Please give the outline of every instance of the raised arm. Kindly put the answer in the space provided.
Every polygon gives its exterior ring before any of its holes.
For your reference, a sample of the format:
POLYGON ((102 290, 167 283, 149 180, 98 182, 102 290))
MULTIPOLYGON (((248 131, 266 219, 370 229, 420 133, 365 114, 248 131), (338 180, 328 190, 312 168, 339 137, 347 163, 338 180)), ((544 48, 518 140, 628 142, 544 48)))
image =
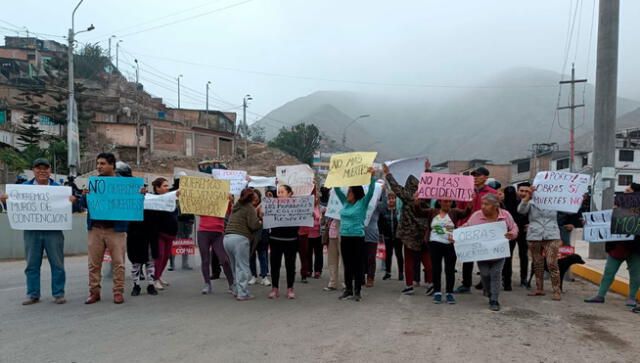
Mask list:
POLYGON ((333 190, 335 191, 336 195, 343 206, 346 202, 346 197, 342 191, 340 187, 334 187, 333 190))

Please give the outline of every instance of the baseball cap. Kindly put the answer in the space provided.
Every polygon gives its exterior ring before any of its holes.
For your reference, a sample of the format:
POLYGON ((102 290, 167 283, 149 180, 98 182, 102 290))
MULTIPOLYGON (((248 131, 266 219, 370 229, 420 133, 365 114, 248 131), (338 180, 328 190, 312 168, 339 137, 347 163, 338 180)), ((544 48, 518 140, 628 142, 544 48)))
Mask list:
POLYGON ((33 166, 31 167, 35 168, 41 165, 43 165, 49 168, 50 168, 50 164, 48 160, 44 158, 38 158, 33 162, 33 166))
POLYGON ((489 170, 487 168, 483 167, 480 167, 470 173, 474 176, 476 175, 480 175, 489 176, 490 174, 489 170))

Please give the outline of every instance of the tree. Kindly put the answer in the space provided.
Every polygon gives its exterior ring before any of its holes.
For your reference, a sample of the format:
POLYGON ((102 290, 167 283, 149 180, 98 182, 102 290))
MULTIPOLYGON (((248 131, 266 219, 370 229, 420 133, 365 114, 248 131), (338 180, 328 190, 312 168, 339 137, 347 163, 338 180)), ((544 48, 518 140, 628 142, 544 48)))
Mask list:
POLYGON ((251 140, 255 142, 265 142, 266 139, 265 134, 266 132, 264 127, 256 124, 253 124, 249 129, 248 133, 251 140))
POLYGON ((74 72, 76 77, 94 80, 101 80, 100 76, 104 71, 106 67, 110 65, 109 58, 105 56, 105 50, 97 43, 93 44, 86 44, 78 53, 74 58, 74 72))
POLYGON ((287 153, 308 164, 311 164, 314 153, 319 148, 321 139, 319 130, 314 124, 306 125, 304 122, 291 127, 291 129, 281 128, 278 135, 273 140, 269 142, 269 146, 279 149, 287 153))

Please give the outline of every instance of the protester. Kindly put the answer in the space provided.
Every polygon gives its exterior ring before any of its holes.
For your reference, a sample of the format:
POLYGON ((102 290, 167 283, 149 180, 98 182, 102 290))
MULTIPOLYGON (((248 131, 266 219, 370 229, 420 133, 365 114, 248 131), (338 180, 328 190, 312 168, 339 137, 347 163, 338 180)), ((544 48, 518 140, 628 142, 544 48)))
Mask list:
MULTIPOLYGON (((640 237, 636 235, 633 241, 606 242, 605 249, 608 254, 602 279, 596 296, 583 300, 588 303, 604 303, 606 293, 613 282, 618 271, 623 262, 627 263, 629 274, 629 294, 625 305, 636 309, 637 302, 636 300, 640 284, 640 237)), ((633 183, 625 188, 625 193, 636 193, 640 192, 640 184, 633 183)))
MULTIPOLYGON (((178 225, 176 239, 191 239, 193 234, 193 227, 195 223, 195 216, 192 214, 185 214, 180 212, 180 209, 178 205, 178 210, 177 221, 178 225)), ((170 191, 175 191, 179 190, 179 185, 180 177, 187 175, 183 170, 174 175, 173 185, 170 191)), ((189 265, 189 254, 185 252, 181 255, 182 269, 185 270, 190 270, 194 269, 189 265)), ((169 271, 173 271, 175 267, 175 257, 172 253, 169 260, 169 271)), ((219 273, 219 262, 218 264, 218 275, 219 273)))
POLYGON ((506 259, 502 272, 503 280, 503 286, 505 291, 512 291, 512 277, 513 273, 512 266, 513 255, 516 245, 518 246, 518 253, 520 264, 520 287, 527 287, 528 255, 528 248, 526 240, 526 234, 525 230, 528 223, 527 216, 517 212, 517 208, 519 203, 519 198, 515 188, 511 186, 501 189, 504 196, 503 202, 504 207, 511 215, 518 227, 519 232, 516 240, 509 240, 510 250, 510 257, 506 259))
POLYGON ((470 205, 464 210, 457 208, 453 208, 453 202, 448 200, 437 200, 435 208, 422 208, 420 203, 416 203, 416 212, 418 216, 427 217, 427 223, 426 236, 428 239, 428 247, 430 252, 434 289, 434 303, 439 304, 442 302, 442 264, 444 259, 446 284, 446 302, 450 304, 455 304, 456 302, 453 292, 455 281, 455 265, 457 259, 453 243, 450 238, 458 222, 469 217, 471 213, 470 205))
MULTIPOLYGON (((62 231, 58 230, 24 230, 23 233, 26 265, 25 272, 26 278, 27 298, 21 305, 31 305, 39 302, 41 297, 40 284, 41 269, 43 254, 46 251, 51 271, 51 289, 55 304, 63 304, 66 302, 65 295, 65 287, 66 275, 64 267, 64 236, 62 231)), ((30 185, 38 185, 61 186, 51 178, 51 169, 49 161, 43 158, 37 158, 32 165, 32 169, 34 176, 31 180, 25 181, 21 184, 30 185)), ((0 196, 0 202, 4 203, 10 198, 6 193, 0 196)), ((76 204, 76 198, 72 195, 68 198, 72 204, 76 204)))
POLYGON ((374 287, 376 264, 377 248, 380 241, 380 236, 378 224, 380 215, 384 212, 387 206, 387 201, 386 194, 383 190, 376 204, 376 207, 372 214, 369 224, 365 228, 365 248, 363 262, 363 268, 366 275, 366 287, 374 287))
POLYGON ((313 269, 313 278, 318 279, 321 277, 323 265, 323 250, 321 230, 321 226, 324 208, 320 206, 319 198, 314 189, 314 226, 310 229, 308 237, 309 239, 309 252, 307 256, 307 265, 313 269))
MULTIPOLYGON (((499 201, 497 195, 489 193, 482 198, 482 205, 480 210, 472 214, 468 221, 462 226, 465 227, 488 223, 503 221, 506 223, 507 229, 505 236, 508 240, 513 240, 517 238, 518 228, 510 214, 505 210, 499 207, 499 201)), ((502 270, 505 260, 504 258, 484 261, 479 261, 478 265, 483 283, 484 295, 489 298, 490 311, 500 311, 499 294, 501 288, 502 274, 502 270)))
POLYGON ((401 202, 397 200, 396 194, 390 191, 387 195, 387 207, 380 216, 379 221, 379 228, 383 236, 385 244, 385 274, 382 280, 386 280, 391 278, 392 263, 394 252, 396 257, 398 272, 398 278, 400 281, 404 280, 404 266, 402 248, 402 242, 396 236, 398 227, 398 223, 400 219, 401 202))
MULTIPOLYGON (((124 261, 126 236, 128 221, 98 220, 92 220, 90 210, 87 214, 88 242, 88 261, 90 296, 86 299, 85 304, 92 304, 101 300, 101 270, 105 249, 109 250, 112 259, 113 293, 114 303, 119 304, 123 303, 125 266, 124 261)), ((111 153, 99 153, 96 158, 96 167, 98 175, 102 177, 116 177, 116 157, 111 153)), ((86 208, 87 205, 87 195, 91 192, 85 188, 81 201, 86 208)), ((143 187, 141 191, 143 195, 146 191, 143 187)))
POLYGON ((558 251, 561 243, 556 211, 544 210, 531 203, 530 202, 535 192, 535 186, 523 188, 523 196, 517 210, 519 214, 528 215, 529 223, 527 229, 527 239, 533 262, 533 269, 536 279, 536 289, 528 294, 530 296, 540 296, 545 295, 543 278, 545 261, 546 261, 550 276, 553 290, 552 300, 561 300, 560 281, 560 276, 558 264, 558 251))
MULTIPOLYGON (((269 276, 269 239, 270 229, 263 229, 259 235, 256 247, 252 253, 250 260, 250 266, 252 277, 249 282, 250 285, 255 284, 258 276, 256 258, 259 260, 260 268, 260 284, 264 286, 271 286, 271 282, 269 276)), ((267 189, 264 194, 268 198, 273 198, 275 194, 274 191, 267 189)), ((260 192, 256 189, 258 193, 260 192)))
POLYGON ((328 254, 329 280, 328 284, 324 289, 324 291, 333 291, 337 290, 339 281, 339 269, 341 245, 340 242, 340 220, 335 219, 331 219, 328 221, 329 227, 327 232, 328 236, 328 254))
MULTIPOLYGON (((290 299, 295 299, 296 295, 293 289, 294 285, 296 264, 296 256, 298 252, 298 231, 299 227, 292 226, 290 227, 281 227, 271 228, 270 237, 271 258, 270 259, 272 275, 272 290, 268 296, 271 299, 279 297, 279 285, 280 269, 284 255, 286 273, 287 287, 286 297, 290 299)), ((277 198, 290 198, 294 195, 290 186, 283 184, 277 188, 277 198)))
POLYGON ((560 237, 562 242, 562 246, 571 246, 571 237, 572 231, 576 228, 580 228, 581 224, 579 220, 579 214, 577 213, 557 212, 557 222, 559 227, 560 237))
POLYGON ((340 298, 341 300, 352 299, 355 301, 361 301, 361 288, 364 283, 363 262, 364 255, 365 225, 366 216, 369 203, 374 193, 375 187, 375 168, 368 168, 371 175, 371 181, 366 195, 362 186, 350 186, 346 197, 340 188, 334 188, 336 195, 344 208, 340 212, 341 222, 340 226, 341 252, 344 268, 344 277, 346 288, 340 298))
MULTIPOLYGON (((486 184, 490 173, 488 169, 484 167, 479 167, 469 174, 473 176, 474 180, 475 195, 471 202, 471 212, 474 213, 480 210, 482 206, 482 198, 488 194, 497 194, 497 191, 486 184)), ((463 272, 462 285, 455 290, 456 293, 469 293, 472 283, 473 270, 474 262, 469 262, 467 263, 463 263, 463 272)), ((466 208, 468 203, 459 203, 459 208, 466 208)), ((478 289, 483 289, 482 282, 481 282, 475 287, 478 289)), ((466 223, 466 220, 463 220, 458 223, 462 224, 466 223)))
POLYGON ((238 200, 233 207, 226 229, 224 239, 224 248, 228 256, 234 278, 234 282, 231 288, 232 292, 238 301, 246 301, 254 298, 250 293, 248 289, 248 282, 250 278, 250 274, 249 259, 251 251, 251 242, 254 238, 256 232, 262 229, 262 221, 259 215, 260 211, 256 209, 253 203, 257 197, 253 189, 245 187, 242 191, 238 200))
MULTIPOLYGON (((401 294, 410 295, 414 294, 414 281, 420 273, 419 265, 419 261, 421 261, 425 269, 427 293, 433 291, 431 264, 431 260, 425 240, 425 222, 417 218, 414 207, 415 203, 415 194, 418 189, 419 180, 412 175, 408 177, 404 187, 400 186, 390 172, 389 167, 383 164, 383 173, 391 189, 402 202, 402 209, 396 237, 402 241, 404 248, 404 265, 406 285, 401 294), (414 267, 417 261, 418 268, 414 267)), ((430 172, 430 161, 426 159, 425 166, 425 172, 430 172)), ((420 203, 428 203, 421 200, 420 203)))
MULTIPOLYGON (((223 242, 225 234, 225 218, 209 216, 200 216, 200 220, 197 232, 197 239, 201 262, 201 271, 204 282, 204 286, 201 290, 201 294, 209 294, 212 292, 211 281, 211 258, 216 255, 218 263, 221 263, 228 283, 229 289, 231 289, 234 283, 234 277, 227 253, 224 246, 223 242)), ((231 209, 231 203, 230 201, 228 213, 231 209)))
POLYGON ((308 283, 307 278, 311 276, 310 257, 309 233, 311 228, 312 227, 302 226, 298 228, 298 253, 300 260, 300 267, 301 283, 308 283))

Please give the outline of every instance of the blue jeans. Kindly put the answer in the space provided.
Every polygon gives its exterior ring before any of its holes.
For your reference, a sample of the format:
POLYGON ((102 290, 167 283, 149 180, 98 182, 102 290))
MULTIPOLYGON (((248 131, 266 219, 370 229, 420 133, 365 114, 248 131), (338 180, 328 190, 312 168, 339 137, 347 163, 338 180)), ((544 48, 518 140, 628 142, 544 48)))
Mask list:
POLYGON ((259 244, 257 248, 252 255, 250 259, 250 267, 252 276, 257 276, 256 256, 259 261, 260 267, 260 277, 265 278, 268 274, 268 248, 262 248, 259 244))
POLYGON ((234 294, 239 297, 246 297, 250 295, 248 289, 248 284, 251 274, 249 265, 250 249, 250 242, 248 238, 241 235, 233 234, 224 235, 224 248, 228 256, 234 278, 234 282, 231 289, 234 294))
POLYGON ((51 288, 53 297, 60 297, 64 296, 64 289, 66 276, 64 269, 64 236, 62 231, 39 231, 25 230, 23 234, 25 249, 25 258, 27 265, 25 269, 25 273, 27 281, 27 296, 33 298, 40 298, 40 277, 43 252, 46 251, 51 270, 51 288))

